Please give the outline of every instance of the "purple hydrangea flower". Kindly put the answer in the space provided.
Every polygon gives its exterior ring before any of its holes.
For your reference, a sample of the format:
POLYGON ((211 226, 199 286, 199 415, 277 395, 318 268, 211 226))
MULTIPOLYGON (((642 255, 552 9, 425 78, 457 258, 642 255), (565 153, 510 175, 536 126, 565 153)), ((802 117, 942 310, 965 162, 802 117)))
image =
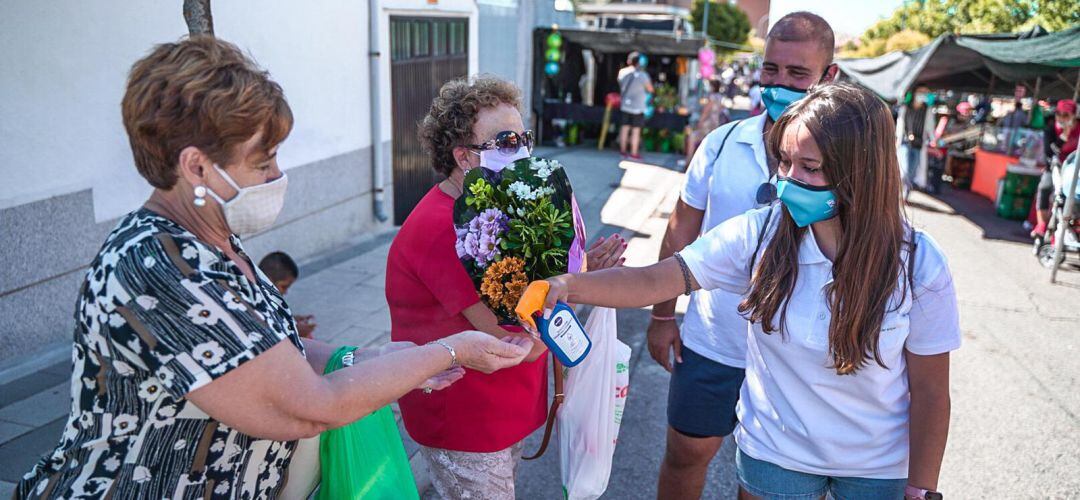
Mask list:
POLYGON ((502 234, 509 228, 509 218, 497 209, 487 209, 475 217, 465 226, 456 228, 457 236, 457 241, 455 245, 459 258, 473 258, 478 266, 483 267, 495 260, 500 256, 499 246, 502 234))

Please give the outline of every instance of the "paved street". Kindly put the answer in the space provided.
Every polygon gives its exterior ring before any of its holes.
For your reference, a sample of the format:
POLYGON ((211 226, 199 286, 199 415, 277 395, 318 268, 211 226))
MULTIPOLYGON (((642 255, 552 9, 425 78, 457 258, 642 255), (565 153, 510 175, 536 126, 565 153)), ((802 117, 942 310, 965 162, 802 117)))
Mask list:
MULTIPOLYGON (((918 193, 913 197, 912 220, 937 240, 949 257, 960 300, 965 344, 953 359, 953 420, 940 488, 951 498, 1080 498, 1080 322, 1080 272, 1074 267, 1059 274, 1062 284, 1049 285, 1048 272, 1037 264, 1018 224, 995 218, 989 203, 964 191, 933 198, 918 193)), ((627 265, 644 265, 653 261, 682 176, 673 170, 674 155, 647 156, 645 163, 619 162, 613 152, 579 148, 538 151, 540 155, 557 158, 567 166, 592 236, 619 231, 630 239, 627 265)), ((364 235, 347 247, 302 264, 302 276, 287 297, 295 312, 315 314, 319 323, 315 336, 328 342, 368 345, 388 339, 389 317, 383 293, 384 264, 392 234, 364 235)), ((619 311, 620 337, 634 349, 631 371, 631 388, 607 498, 652 498, 663 449, 668 374, 650 359, 643 343, 648 310, 619 311)), ((68 363, 62 361, 16 380, 0 381, 0 497, 8 496, 11 486, 36 458, 53 446, 68 409, 68 363)), ((561 498, 557 452, 553 447, 544 458, 519 467, 519 498, 561 498)), ((728 442, 711 467, 705 498, 732 498, 734 490, 733 447, 728 442)), ((525 451, 535 450, 540 433, 530 437, 525 451)), ((419 483, 424 484, 424 472, 418 468, 419 483)), ((411 455, 417 447, 406 440, 411 455)))

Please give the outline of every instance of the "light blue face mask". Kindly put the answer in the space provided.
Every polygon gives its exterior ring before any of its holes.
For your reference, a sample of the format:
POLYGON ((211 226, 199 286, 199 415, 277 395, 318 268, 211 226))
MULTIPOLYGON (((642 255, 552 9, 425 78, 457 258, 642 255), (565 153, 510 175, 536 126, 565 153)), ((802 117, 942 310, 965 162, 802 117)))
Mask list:
POLYGON ((777 186, 777 196, 787 209, 798 227, 805 227, 811 224, 832 218, 837 215, 837 201, 834 193, 829 186, 812 186, 792 178, 786 177, 778 177, 777 186))
POLYGON ((801 99, 807 94, 807 90, 778 85, 768 85, 761 88, 761 97, 767 112, 771 119, 775 122, 791 104, 801 99))

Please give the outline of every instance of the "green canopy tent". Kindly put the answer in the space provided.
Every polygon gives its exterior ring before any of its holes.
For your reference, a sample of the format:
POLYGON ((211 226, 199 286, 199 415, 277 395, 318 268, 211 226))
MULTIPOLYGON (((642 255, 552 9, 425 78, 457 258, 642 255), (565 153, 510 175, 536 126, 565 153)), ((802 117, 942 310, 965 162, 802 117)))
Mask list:
POLYGON ((1069 29, 1049 34, 1040 27, 1020 34, 966 35, 943 34, 926 46, 907 52, 893 52, 874 58, 841 59, 837 62, 844 76, 870 89, 887 101, 898 102, 912 88, 917 85, 971 92, 988 92, 996 81, 1023 83, 1031 83, 1042 76, 1038 97, 1061 98, 1072 98, 1075 94, 1080 65, 1080 25, 1069 29))

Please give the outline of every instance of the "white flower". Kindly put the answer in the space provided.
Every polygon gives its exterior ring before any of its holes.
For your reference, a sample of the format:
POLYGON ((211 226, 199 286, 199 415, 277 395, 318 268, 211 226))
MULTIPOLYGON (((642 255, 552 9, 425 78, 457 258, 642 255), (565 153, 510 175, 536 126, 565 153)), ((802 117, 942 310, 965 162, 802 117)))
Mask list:
POLYGON ((175 373, 170 369, 165 367, 161 367, 156 371, 157 378, 161 381, 163 385, 170 385, 175 378, 175 373))
POLYGON ((223 440, 215 440, 209 449, 212 453, 213 452, 217 453, 223 450, 225 445, 223 440))
POLYGON ((139 306, 145 310, 149 310, 153 309, 157 306, 159 302, 156 298, 146 295, 141 295, 136 297, 135 301, 139 306))
POLYGON ((145 268, 149 268, 153 267, 156 263, 156 259, 152 256, 148 256, 143 259, 143 265, 145 268))
POLYGON ((187 315, 195 325, 214 325, 221 319, 216 313, 204 305, 202 304, 194 304, 187 310, 187 315))
POLYGON ((225 480, 220 483, 215 487, 214 492, 219 495, 226 495, 230 490, 230 485, 229 481, 225 480))
POLYGON ((222 301, 228 309, 233 310, 242 311, 246 309, 246 308, 242 300, 230 291, 227 290, 222 294, 221 299, 222 301))
POLYGON ((106 470, 110 472, 115 472, 119 468, 120 464, 120 460, 115 456, 111 456, 103 462, 103 465, 106 470))
POLYGON ((536 200, 536 193, 526 184, 520 181, 516 181, 507 188, 511 194, 522 200, 536 200))
POLYGON ((191 245, 183 245, 183 249, 181 254, 184 259, 188 260, 192 260, 196 259, 199 255, 198 249, 191 245))
POLYGON ((152 476, 148 468, 144 466, 138 466, 133 470, 132 480, 137 483, 145 482, 150 480, 152 476))
POLYGON ((152 426, 155 428, 161 428, 169 424, 175 420, 174 418, 176 413, 175 407, 171 406, 162 406, 153 417, 152 426))
POLYGON ((180 439, 174 443, 173 449, 177 451, 179 451, 185 448, 187 443, 185 439, 180 439))
POLYGON ((132 432, 136 427, 138 423, 138 419, 135 415, 127 414, 121 414, 116 417, 113 422, 113 434, 117 436, 126 434, 132 432))
POLYGON ((139 337, 131 337, 125 345, 136 354, 141 353, 142 349, 142 343, 139 337))
POLYGON ((192 354, 196 359, 204 365, 210 367, 215 366, 221 362, 225 352, 218 342, 211 340, 200 344, 194 347, 192 354))
POLYGON ((119 328, 125 324, 125 320, 120 314, 116 313, 111 313, 108 317, 108 325, 114 328, 119 328))
POLYGON ((145 380, 139 385, 138 396, 146 401, 151 402, 155 401, 161 395, 162 389, 157 379, 155 378, 152 378, 145 380))
POLYGON ((93 417, 92 413, 85 411, 81 413, 79 420, 80 425, 85 429, 90 428, 93 423, 93 417))

